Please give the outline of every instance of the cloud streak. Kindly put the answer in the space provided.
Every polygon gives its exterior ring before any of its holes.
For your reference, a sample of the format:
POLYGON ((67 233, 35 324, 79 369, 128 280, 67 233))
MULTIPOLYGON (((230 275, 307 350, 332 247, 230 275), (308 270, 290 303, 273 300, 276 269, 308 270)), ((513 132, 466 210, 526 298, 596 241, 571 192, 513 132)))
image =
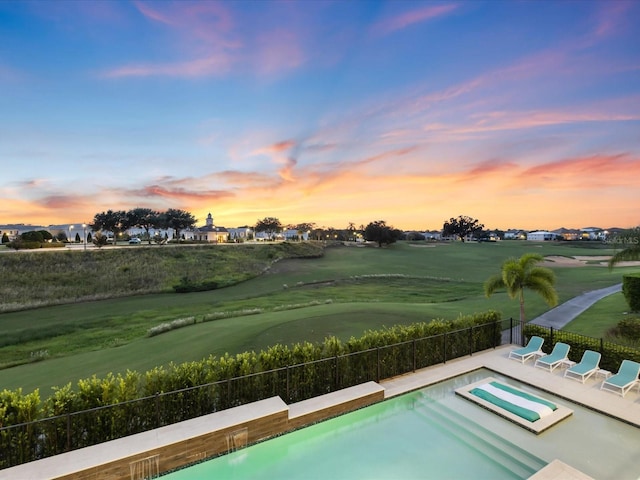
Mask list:
POLYGON ((386 35, 432 20, 448 15, 459 7, 455 4, 446 4, 442 5, 430 5, 404 12, 400 14, 388 17, 380 21, 373 26, 374 33, 381 35, 386 35))

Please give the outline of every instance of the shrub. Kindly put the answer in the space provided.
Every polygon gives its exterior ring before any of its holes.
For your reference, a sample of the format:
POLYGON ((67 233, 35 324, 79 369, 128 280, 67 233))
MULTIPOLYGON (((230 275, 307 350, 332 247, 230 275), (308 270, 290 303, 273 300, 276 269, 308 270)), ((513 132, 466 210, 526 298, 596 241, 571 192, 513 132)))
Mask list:
POLYGON ((626 300, 632 312, 640 312, 640 274, 628 274, 623 276, 623 285, 622 290, 626 300))
POLYGON ((640 341, 640 318, 627 318, 620 321, 616 326, 615 333, 625 338, 629 339, 633 341, 640 341))

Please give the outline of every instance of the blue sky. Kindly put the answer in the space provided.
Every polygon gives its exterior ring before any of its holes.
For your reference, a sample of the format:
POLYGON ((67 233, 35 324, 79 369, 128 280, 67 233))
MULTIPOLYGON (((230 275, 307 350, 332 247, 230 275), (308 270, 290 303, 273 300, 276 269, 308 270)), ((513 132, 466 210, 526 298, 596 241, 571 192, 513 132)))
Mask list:
POLYGON ((399 228, 433 229, 452 216, 470 215, 491 228, 626 227, 640 224, 640 3, 631 1, 392 1, 202 2, 176 1, 0 1, 0 223, 20 222, 45 224, 90 221, 98 211, 139 207, 187 209, 202 222, 210 211, 218 225, 233 227, 273 215, 286 224, 308 222, 339 228, 381 219, 399 228))

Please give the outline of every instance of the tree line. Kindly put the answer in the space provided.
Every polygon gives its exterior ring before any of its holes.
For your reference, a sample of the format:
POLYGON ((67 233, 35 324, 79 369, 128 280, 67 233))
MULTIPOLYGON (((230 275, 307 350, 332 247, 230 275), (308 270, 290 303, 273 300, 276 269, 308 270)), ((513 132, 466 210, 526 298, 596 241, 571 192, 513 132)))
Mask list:
MULTIPOLYGON (((188 211, 177 209, 169 209, 163 212, 147 208, 135 208, 127 211, 119 210, 109 210, 98 213, 94 216, 93 222, 88 225, 93 230, 97 232, 106 231, 113 233, 115 244, 119 235, 130 228, 136 227, 141 228, 145 231, 149 244, 151 244, 151 238, 150 231, 153 229, 171 229, 174 233, 174 238, 179 238, 180 232, 182 230, 195 227, 196 222, 196 218, 188 211)), ((107 239, 98 239, 93 241, 103 242, 107 239)))

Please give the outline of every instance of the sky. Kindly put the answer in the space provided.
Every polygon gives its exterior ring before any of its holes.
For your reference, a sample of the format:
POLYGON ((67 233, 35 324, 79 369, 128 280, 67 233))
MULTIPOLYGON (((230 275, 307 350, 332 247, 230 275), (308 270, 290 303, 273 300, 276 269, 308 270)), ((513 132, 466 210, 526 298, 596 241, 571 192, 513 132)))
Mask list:
POLYGON ((276 217, 284 224, 313 223, 320 227, 344 228, 380 220, 399 229, 439 229, 450 217, 472 216, 489 228, 533 228, 632 227, 640 223, 640 2, 619 0, 545 1, 332 1, 310 0, 288 1, 38 1, 0 0, 0 224, 25 223, 44 225, 91 221, 97 212, 141 208, 188 210, 203 224, 210 211, 217 226, 255 225, 260 218, 276 217))

